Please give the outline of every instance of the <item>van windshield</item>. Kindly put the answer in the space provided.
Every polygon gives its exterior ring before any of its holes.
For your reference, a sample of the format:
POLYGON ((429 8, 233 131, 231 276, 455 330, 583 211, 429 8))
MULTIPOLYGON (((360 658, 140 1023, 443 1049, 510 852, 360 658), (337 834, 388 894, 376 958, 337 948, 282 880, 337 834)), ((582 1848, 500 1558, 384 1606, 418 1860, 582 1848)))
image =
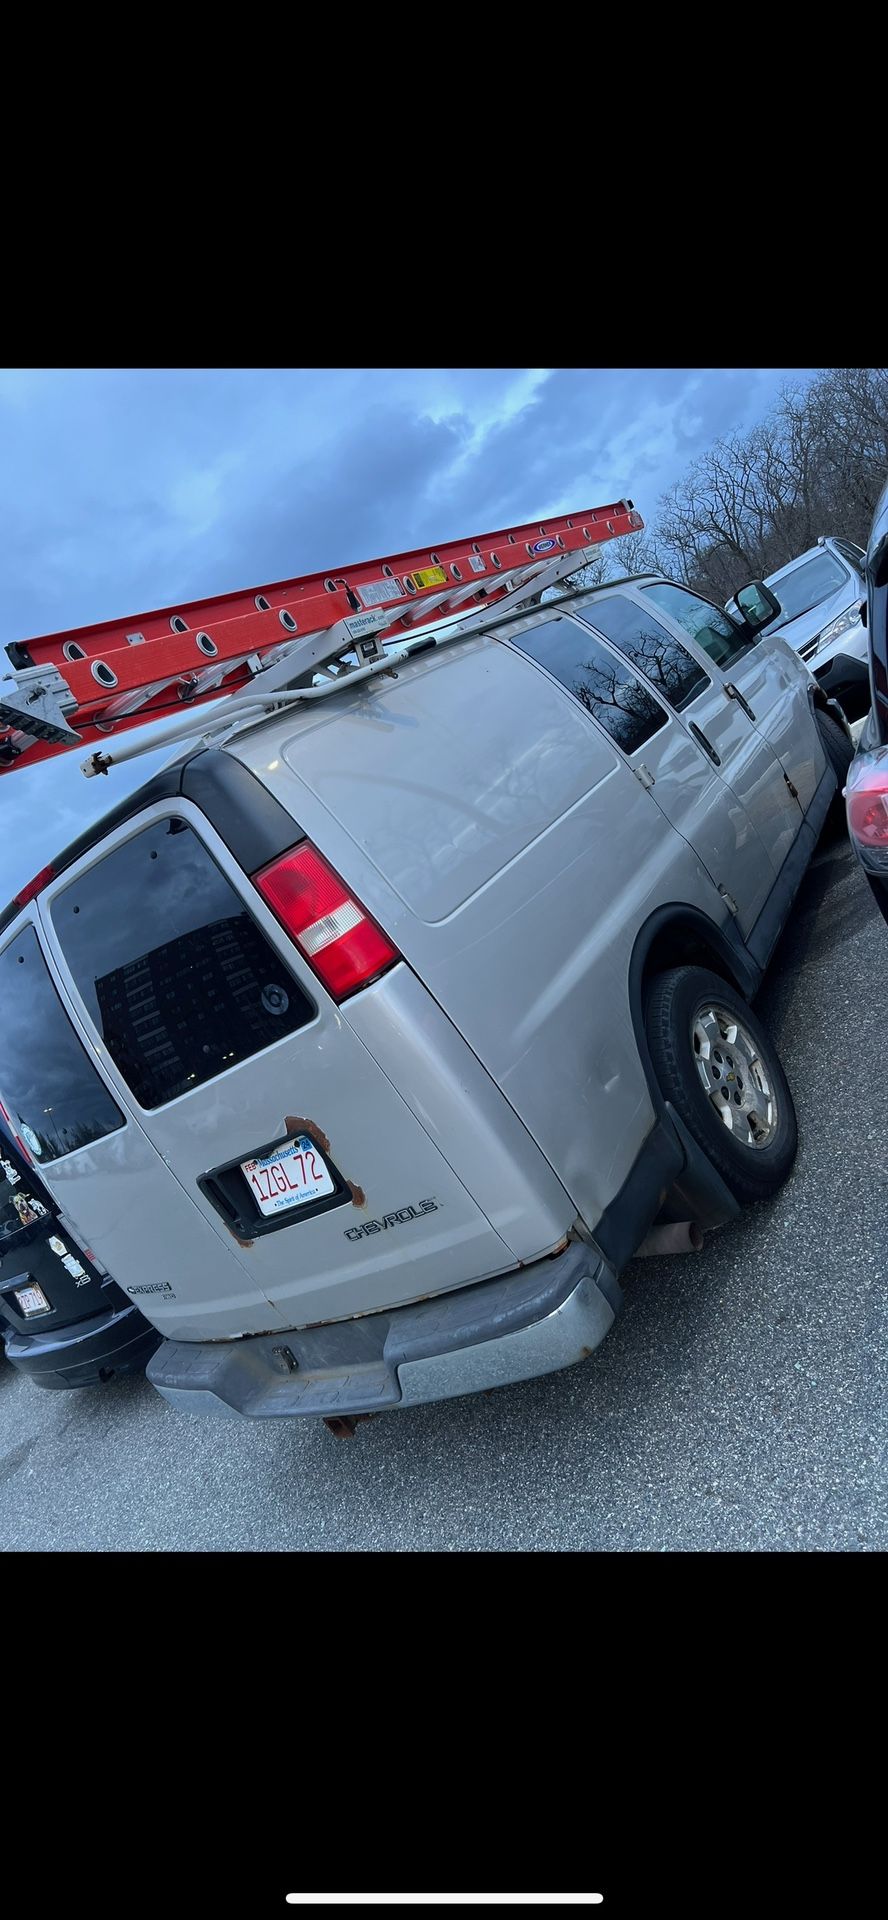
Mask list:
POLYGON ((124 1126, 124 1118, 89 1059, 59 999, 33 927, 28 925, 0 952, 0 1095, 13 1127, 37 1162, 42 1164, 64 1156, 124 1126))

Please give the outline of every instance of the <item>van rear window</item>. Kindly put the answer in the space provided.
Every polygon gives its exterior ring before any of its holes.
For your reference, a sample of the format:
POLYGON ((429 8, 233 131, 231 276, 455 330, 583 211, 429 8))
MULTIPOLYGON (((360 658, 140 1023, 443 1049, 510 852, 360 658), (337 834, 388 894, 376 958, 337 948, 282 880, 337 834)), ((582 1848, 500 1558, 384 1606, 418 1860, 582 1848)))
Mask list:
POLYGON ((33 927, 28 925, 0 954, 0 1094, 15 1130, 39 1163, 52 1161, 89 1144, 124 1126, 124 1118, 81 1044, 56 991, 33 927))
POLYGON ((142 1107, 151 1110, 227 1071, 312 1020, 313 1005, 270 944, 203 843, 185 821, 165 817, 114 848, 54 898, 51 909, 54 928, 79 993, 118 1070, 142 1107))

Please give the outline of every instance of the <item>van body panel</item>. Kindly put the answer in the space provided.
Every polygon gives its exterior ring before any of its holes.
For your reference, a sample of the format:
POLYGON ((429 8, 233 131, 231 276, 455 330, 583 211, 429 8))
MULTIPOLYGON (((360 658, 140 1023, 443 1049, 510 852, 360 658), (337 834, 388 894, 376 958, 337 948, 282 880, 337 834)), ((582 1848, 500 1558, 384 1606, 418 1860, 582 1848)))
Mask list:
POLYGON ((482 1197, 486 1215, 518 1260, 529 1262, 554 1248, 571 1229, 577 1209, 501 1091, 426 988, 407 967, 398 967, 346 1003, 347 1018, 373 1057, 391 1079, 397 1081, 409 1106, 467 1189, 482 1197))
MULTIPOLYGON (((237 742, 235 752, 287 807, 389 935, 507 1098, 590 1228, 624 1182, 654 1121, 654 1109, 637 1049, 628 996, 629 961, 636 932, 656 906, 677 898, 698 907, 719 926, 731 916, 708 871, 602 732, 531 661, 504 646, 492 671, 504 740, 514 717, 529 834, 519 854, 494 866, 502 767, 493 774, 485 759, 488 707, 476 698, 478 658, 500 644, 481 641, 400 667, 398 685, 346 695, 350 761, 376 771, 362 786, 362 806, 348 814, 342 797, 351 778, 327 771, 343 764, 331 738, 341 706, 321 724, 314 713, 286 718, 237 742), (420 709, 434 707, 438 683, 450 721, 425 737, 423 777, 426 792, 451 791, 453 726, 460 725, 461 814, 488 848, 489 876, 472 856, 476 890, 433 924, 407 905, 400 888, 418 847, 406 799, 390 807, 381 739, 392 755, 420 709), (556 738, 574 763, 567 778, 559 772, 551 794, 533 772, 535 727, 547 751, 556 738), (559 814, 552 809, 579 787, 581 796, 559 814), (464 700, 457 687, 465 670, 473 698, 464 700), (337 812, 319 797, 337 788, 337 812), (386 859, 399 879, 397 889, 382 869, 386 859)), ((450 849, 452 812, 425 811, 421 860, 426 873, 438 874, 450 849)), ((416 907, 423 908, 434 883, 417 880, 416 907)), ((464 863, 458 891, 464 892, 469 867, 464 863)))

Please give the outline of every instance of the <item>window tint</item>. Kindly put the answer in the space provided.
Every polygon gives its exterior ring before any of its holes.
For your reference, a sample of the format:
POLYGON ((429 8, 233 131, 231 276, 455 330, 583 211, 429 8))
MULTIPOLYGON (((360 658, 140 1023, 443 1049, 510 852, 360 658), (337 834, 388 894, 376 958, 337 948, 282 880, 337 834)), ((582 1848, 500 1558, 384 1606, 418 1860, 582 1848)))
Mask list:
POLYGON ((853 585, 845 568, 835 555, 825 549, 809 559, 803 561, 779 579, 771 579, 765 582, 780 603, 783 621, 794 618, 818 605, 842 588, 847 588, 850 597, 853 585))
POLYGON ((123 1117, 82 1047, 55 989, 33 927, 28 926, 0 953, 0 1093, 14 1127, 36 1159, 47 1162, 85 1146, 124 1125, 123 1117))
POLYGON ((566 687, 627 754, 635 751, 667 722, 668 715, 625 664, 572 619, 558 617, 514 637, 514 644, 541 664, 566 687))
POLYGON ((154 1108, 222 1073, 311 1020, 315 1009, 270 945, 203 844, 184 821, 163 819, 118 846, 56 897, 52 909, 54 927, 82 999, 119 1070, 142 1107, 154 1108))
POLYGON ((720 667, 728 667, 757 642, 758 636, 733 624, 726 614, 709 602, 686 589, 667 582, 656 582, 642 589, 673 619, 684 628, 720 667))
POLYGON ((710 684, 704 669, 668 631, 652 615, 624 596, 615 595, 589 603, 586 609, 577 609, 577 615, 606 636, 656 688, 679 712, 710 684))

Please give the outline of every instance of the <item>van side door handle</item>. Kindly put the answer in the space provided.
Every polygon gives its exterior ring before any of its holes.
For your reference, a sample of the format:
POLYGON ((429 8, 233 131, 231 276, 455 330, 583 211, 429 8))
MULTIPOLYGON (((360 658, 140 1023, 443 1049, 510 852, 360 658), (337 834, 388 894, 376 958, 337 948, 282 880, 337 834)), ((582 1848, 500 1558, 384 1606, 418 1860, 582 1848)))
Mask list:
POLYGON ((718 767, 721 763, 720 757, 710 741, 696 723, 690 722, 690 730, 712 762, 718 767))
POLYGON ((755 723, 756 716, 743 695, 732 683, 725 683, 724 690, 727 697, 737 701, 751 722, 755 723))

